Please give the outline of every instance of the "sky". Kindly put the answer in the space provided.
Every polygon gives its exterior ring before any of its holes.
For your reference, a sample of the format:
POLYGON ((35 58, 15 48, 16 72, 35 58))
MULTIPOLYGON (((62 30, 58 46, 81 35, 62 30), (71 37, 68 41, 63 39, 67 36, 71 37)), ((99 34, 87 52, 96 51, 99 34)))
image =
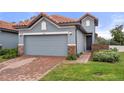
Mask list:
MULTIPOLYGON (((117 25, 124 24, 124 12, 113 12, 115 13, 111 12, 91 12, 92 15, 98 18, 99 22, 98 28, 97 26, 96 29, 96 33, 98 33, 98 36, 105 37, 103 38, 110 39, 111 37, 110 30, 116 26, 117 25)), ((33 16, 35 16, 39 14, 38 12, 0 12, 0 20, 2 20, 10 22, 18 22, 29 18, 33 16)), ((57 14, 62 15, 68 17, 75 18, 79 18, 85 14, 84 12, 47 12, 48 15, 57 14)))

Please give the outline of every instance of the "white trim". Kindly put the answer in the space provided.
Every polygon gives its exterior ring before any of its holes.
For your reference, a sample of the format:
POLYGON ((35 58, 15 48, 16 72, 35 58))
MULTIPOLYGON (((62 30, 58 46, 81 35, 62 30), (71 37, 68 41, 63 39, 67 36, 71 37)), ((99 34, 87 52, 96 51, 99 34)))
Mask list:
POLYGON ((41 24, 41 30, 45 30, 46 31, 47 30, 47 26, 46 21, 42 21, 41 24))
POLYGON ((76 46, 76 44, 68 44, 68 46, 76 46))
POLYGON ((30 30, 41 21, 44 19, 56 26, 58 28, 75 28, 75 26, 60 26, 56 24, 48 19, 44 17, 40 19, 34 24, 29 28, 26 28, 22 29, 24 28, 18 30, 30 30))
POLYGON ((88 18, 85 23, 86 27, 89 27, 91 24, 91 22, 88 18))
POLYGON ((57 35, 68 34, 72 34, 72 32, 41 32, 39 33, 24 33, 21 35, 57 35))
POLYGON ((24 46, 24 44, 18 44, 18 46, 24 46))
POLYGON ((94 20, 95 19, 89 16, 86 17, 81 20, 83 20, 87 19, 87 18, 92 20, 93 22, 94 20))

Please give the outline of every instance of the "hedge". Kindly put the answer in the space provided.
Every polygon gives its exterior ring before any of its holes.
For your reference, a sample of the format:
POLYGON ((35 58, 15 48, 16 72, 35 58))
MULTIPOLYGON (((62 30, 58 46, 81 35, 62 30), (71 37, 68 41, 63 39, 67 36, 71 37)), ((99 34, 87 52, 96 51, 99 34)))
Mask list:
POLYGON ((118 62, 119 60, 119 56, 118 52, 111 50, 101 50, 103 51, 94 52, 93 55, 93 61, 106 62, 113 62, 111 63, 115 62, 118 62))

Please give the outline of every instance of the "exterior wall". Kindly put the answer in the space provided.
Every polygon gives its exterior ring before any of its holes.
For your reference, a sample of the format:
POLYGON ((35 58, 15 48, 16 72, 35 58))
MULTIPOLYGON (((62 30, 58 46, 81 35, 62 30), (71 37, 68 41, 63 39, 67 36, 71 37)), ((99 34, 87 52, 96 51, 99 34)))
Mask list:
POLYGON ((83 27, 88 33, 90 33, 94 32, 95 28, 94 19, 91 18, 91 17, 87 17, 83 19, 82 20, 81 22, 83 27), (86 26, 86 20, 90 20, 90 26, 86 26))
POLYGON ((24 45, 18 45, 18 55, 21 56, 24 54, 24 45))
POLYGON ((18 44, 18 34, 15 33, 3 32, 1 30, 0 35, 0 44, 2 44, 2 48, 16 48, 18 44))
MULTIPOLYGON (((71 32, 72 32, 72 35, 68 35, 68 44, 75 44, 75 29, 77 29, 73 26, 74 27, 59 28, 57 27, 53 24, 47 20, 45 19, 40 20, 35 26, 33 26, 29 31, 28 29, 26 30, 21 29, 20 32, 20 33, 24 33, 27 32, 25 33, 30 32, 28 33, 34 32, 32 33, 39 32, 65 32, 63 31, 68 32, 66 31, 71 32), (42 21, 46 21, 47 26, 47 30, 46 31, 42 31, 41 28, 41 23, 42 21)), ((23 44, 23 36, 20 37, 19 35, 19 44, 23 44)))
POLYGON ((83 27, 88 33, 92 33, 92 44, 96 43, 95 42, 95 26, 94 19, 90 18, 92 17, 87 17, 83 19, 82 19, 81 23, 83 27), (86 20, 90 20, 90 26, 86 26, 86 20))
POLYGON ((68 55, 76 55, 76 44, 68 44, 68 55))
POLYGON ((85 33, 84 35, 81 31, 77 30, 77 53, 84 52, 86 49, 86 38, 85 33))
POLYGON ((83 44, 84 50, 85 53, 86 49, 86 34, 83 34, 83 39, 85 43, 83 44))

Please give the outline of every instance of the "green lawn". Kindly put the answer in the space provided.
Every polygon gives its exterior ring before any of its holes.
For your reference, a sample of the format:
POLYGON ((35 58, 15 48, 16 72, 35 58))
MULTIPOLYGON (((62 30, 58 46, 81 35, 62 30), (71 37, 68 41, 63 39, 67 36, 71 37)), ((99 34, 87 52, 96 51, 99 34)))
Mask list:
POLYGON ((85 80, 86 81, 91 80, 95 81, 93 80, 124 80, 124 53, 120 53, 120 62, 116 63, 108 63, 98 62, 94 62, 90 61, 89 63, 85 64, 63 64, 59 66, 49 73, 43 78, 40 80, 51 80, 49 81, 58 80, 65 80, 69 81, 73 80, 78 81, 78 80, 81 81, 85 80))

